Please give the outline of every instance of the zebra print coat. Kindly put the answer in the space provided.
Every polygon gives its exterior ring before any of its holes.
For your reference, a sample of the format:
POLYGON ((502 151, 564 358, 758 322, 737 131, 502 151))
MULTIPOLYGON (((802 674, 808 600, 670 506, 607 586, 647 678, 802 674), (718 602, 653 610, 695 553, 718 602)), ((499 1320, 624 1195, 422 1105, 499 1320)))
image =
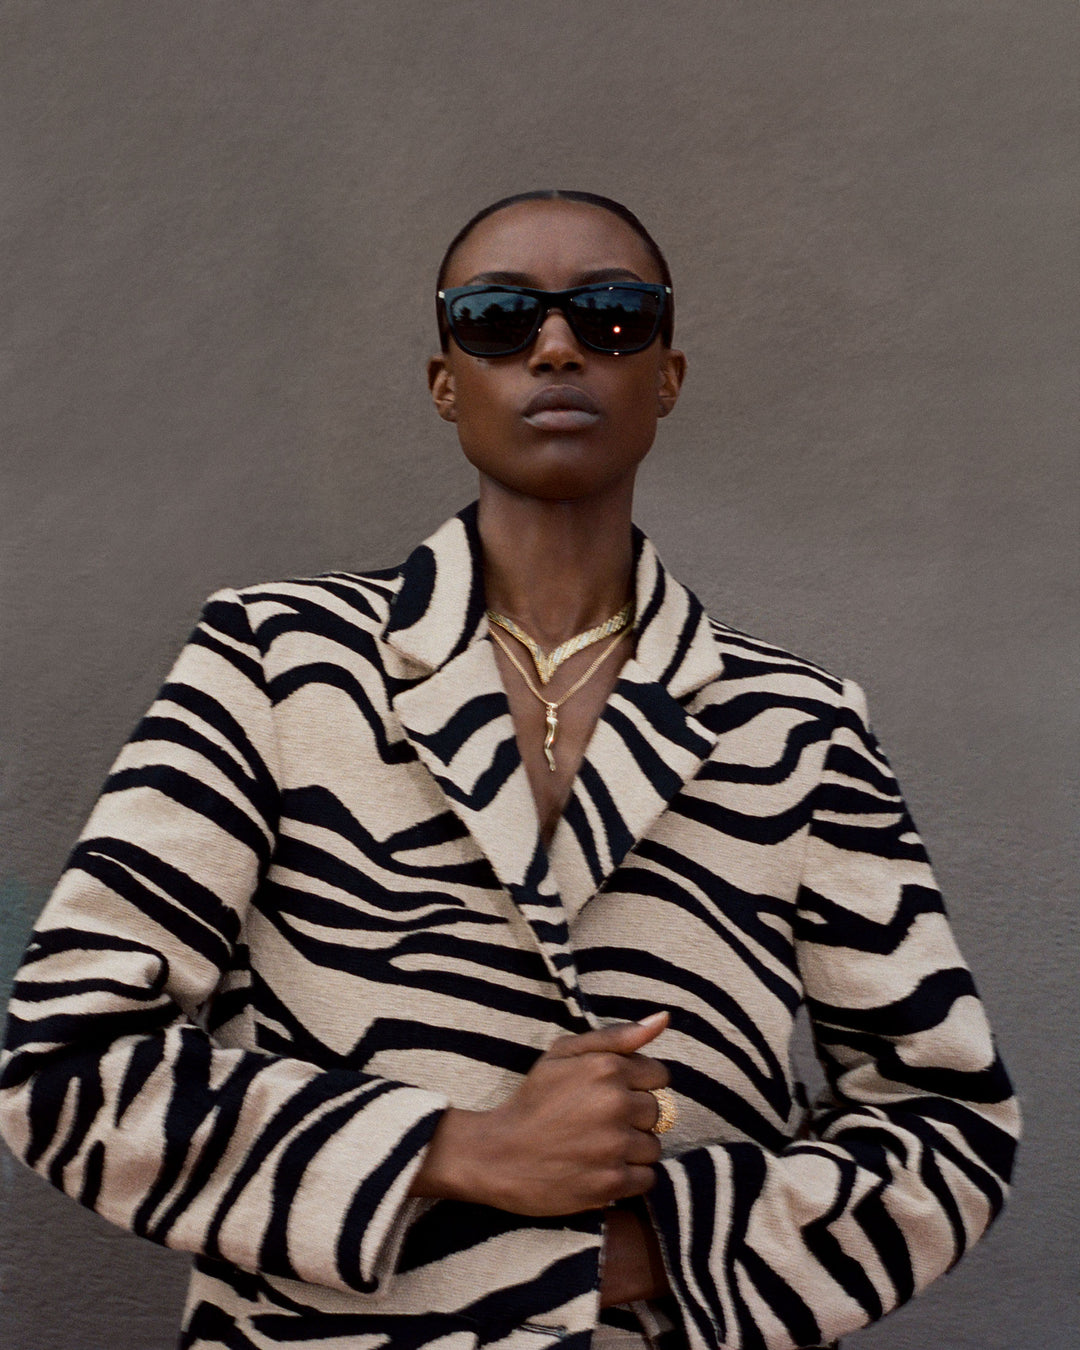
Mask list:
MULTIPOLYGON (((867 722, 862 692, 805 661, 712 621, 636 533, 636 647, 598 724, 550 849, 545 850, 487 633, 474 507, 465 509, 393 571, 335 574, 215 593, 155 702, 121 753, 33 937, 13 995, 1 1089, 3 1135, 25 1163, 105 1218, 196 1257, 181 1344, 188 1347, 409 1347, 587 1350, 598 1314, 603 1211, 545 1221, 406 1193, 446 1104, 481 1110, 503 1101, 554 1037, 668 1007, 672 1025, 649 1050, 669 1065, 680 1114, 647 1202, 671 1277, 675 1342, 699 1350, 812 1346, 879 1318, 948 1268, 992 1221, 1004 1199, 1018 1126, 1016 1105, 912 823, 867 722), (807 1120, 788 1060, 793 1021, 805 1001, 829 1086, 807 1120)), ((660 1309, 635 1304, 647 1334, 662 1342, 660 1309)))

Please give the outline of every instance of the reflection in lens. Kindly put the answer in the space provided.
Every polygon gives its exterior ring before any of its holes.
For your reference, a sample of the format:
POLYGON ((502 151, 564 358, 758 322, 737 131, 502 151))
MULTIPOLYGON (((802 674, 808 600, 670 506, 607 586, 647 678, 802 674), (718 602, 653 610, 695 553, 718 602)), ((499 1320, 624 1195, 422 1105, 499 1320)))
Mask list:
POLYGON ((524 344, 534 323, 539 303, 534 298, 512 292, 493 289, 456 298, 451 305, 451 318, 455 335, 460 344, 474 355, 493 355, 502 353, 524 344))
POLYGON ((574 297, 571 302, 575 326, 580 336, 586 343, 607 351, 630 351, 647 346, 655 334, 660 310, 660 301, 654 293, 617 287, 611 287, 601 291, 589 291, 574 297))
POLYGON ((665 301, 661 291, 627 285, 611 284, 585 288, 561 298, 554 291, 531 295, 512 288, 493 286, 459 295, 449 302, 448 311, 454 338, 465 351, 477 356, 497 356, 525 350, 538 329, 543 309, 555 299, 581 344, 598 351, 612 353, 641 351, 656 338, 665 301))

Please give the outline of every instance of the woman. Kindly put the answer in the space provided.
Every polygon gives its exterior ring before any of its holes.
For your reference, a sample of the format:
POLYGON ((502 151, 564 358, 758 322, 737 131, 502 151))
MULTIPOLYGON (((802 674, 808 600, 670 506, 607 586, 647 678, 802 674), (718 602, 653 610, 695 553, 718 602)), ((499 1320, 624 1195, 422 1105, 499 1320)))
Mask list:
POLYGON ((431 395, 479 473, 480 497, 393 570, 288 581, 215 594, 154 705, 121 755, 35 933, 14 995, 2 1087, 4 1136, 29 1165, 103 1216, 195 1257, 183 1346, 579 1346, 815 1346, 876 1319, 949 1267, 992 1221, 1004 1198, 1018 1126, 1016 1107, 912 824, 866 721, 861 691, 801 659, 711 621, 630 522, 635 472, 678 395, 686 360, 672 345, 671 277, 656 244, 625 207, 587 194, 537 193, 495 204, 470 222, 449 248, 437 286, 442 350, 429 364, 431 395), (830 1090, 808 1117, 787 1061, 793 1017, 807 1002, 830 1090))

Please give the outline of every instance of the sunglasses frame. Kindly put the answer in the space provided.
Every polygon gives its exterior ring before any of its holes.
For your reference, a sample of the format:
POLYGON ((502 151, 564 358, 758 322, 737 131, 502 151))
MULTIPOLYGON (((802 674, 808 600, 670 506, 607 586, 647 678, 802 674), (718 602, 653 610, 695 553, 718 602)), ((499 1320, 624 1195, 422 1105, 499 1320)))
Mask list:
POLYGON ((626 355, 638 353, 648 348, 660 332, 672 295, 672 288, 663 284, 626 281, 613 281, 588 284, 559 291, 550 291, 492 282, 439 290, 438 297, 449 333, 461 350, 470 355, 487 359, 518 354, 532 346, 551 309, 558 309, 564 316, 576 339, 589 350, 607 355, 626 355), (456 330, 451 308, 453 301, 461 297, 493 291, 531 297, 541 302, 535 321, 526 339, 516 346, 495 353, 475 351, 462 342, 456 330), (660 303, 648 341, 616 349, 595 345, 579 332, 571 306, 571 300, 583 294, 596 293, 611 290, 627 290, 651 294, 659 298, 660 303))

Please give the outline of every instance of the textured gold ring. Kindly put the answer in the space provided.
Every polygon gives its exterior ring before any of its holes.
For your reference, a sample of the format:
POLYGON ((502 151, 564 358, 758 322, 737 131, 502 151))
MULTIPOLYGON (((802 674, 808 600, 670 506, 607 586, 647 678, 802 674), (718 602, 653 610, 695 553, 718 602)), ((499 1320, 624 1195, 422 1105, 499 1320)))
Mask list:
POLYGON ((678 1113, 674 1097, 668 1088, 649 1089, 656 1102, 659 1110, 658 1119, 650 1131, 658 1136, 667 1132, 676 1124, 678 1113))

